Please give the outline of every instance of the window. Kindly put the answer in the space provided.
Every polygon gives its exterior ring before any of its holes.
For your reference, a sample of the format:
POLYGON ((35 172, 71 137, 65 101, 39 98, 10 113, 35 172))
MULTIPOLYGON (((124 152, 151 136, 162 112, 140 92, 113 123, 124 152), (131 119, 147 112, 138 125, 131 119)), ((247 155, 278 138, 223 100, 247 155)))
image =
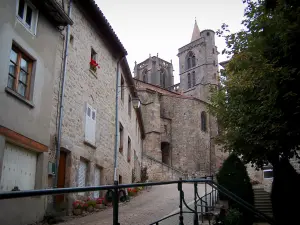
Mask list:
POLYGON ((124 82, 125 84, 124 79, 122 73, 121 76, 121 99, 124 103, 124 82))
POLYGON ((195 55, 193 55, 192 58, 192 67, 195 67, 196 66, 196 62, 195 55))
POLYGON ((85 117, 85 141, 90 144, 95 145, 95 141, 96 123, 96 109, 92 108, 89 104, 86 104, 85 117))
POLYGON ((196 66, 196 60, 195 56, 193 52, 190 52, 187 54, 186 69, 189 69, 196 66))
POLYGON ((131 140, 128 136, 128 142, 127 157, 127 161, 130 162, 131 160, 131 140))
POLYGON ((146 68, 143 72, 143 81, 147 83, 148 81, 148 72, 146 68))
POLYGON ((193 82, 193 87, 194 85, 195 87, 196 83, 195 70, 194 72, 193 70, 192 76, 193 82))
POLYGON ((10 191, 16 187, 20 190, 31 190, 35 188, 37 158, 37 154, 22 147, 8 143, 6 143, 4 149, 1 181, 0 184, 0 191, 10 191))
POLYGON ((207 32, 207 36, 210 36, 210 34, 211 33, 207 32))
MULTIPOLYGON (((101 184, 101 169, 97 166, 95 167, 94 176, 94 186, 100 186, 101 184)), ((94 191, 94 198, 96 199, 100 197, 100 192, 98 191, 94 191)))
POLYGON ((32 75, 32 71, 33 61, 26 55, 23 52, 13 45, 13 46, 10 53, 10 59, 9 70, 7 87, 13 90, 22 96, 27 99, 29 99, 30 95, 30 84, 32 75))
POLYGON ((263 178, 266 179, 272 179, 273 177, 273 169, 271 165, 267 166, 269 165, 267 165, 263 167, 263 178))
POLYGON ((91 57, 90 66, 90 70, 93 70, 91 71, 96 72, 97 70, 98 65, 97 62, 97 55, 96 51, 92 48, 91 49, 91 57))
POLYGON ((131 107, 132 109, 131 104, 131 97, 129 94, 128 103, 128 114, 131 118, 131 109, 132 111, 131 107))
POLYGON ((28 1, 22 0, 18 0, 17 7, 17 17, 20 22, 32 33, 34 34, 36 33, 36 29, 38 16, 38 12, 32 4, 28 1))
POLYGON ((206 112, 202 111, 201 114, 201 130, 205 132, 207 131, 207 123, 206 112))
POLYGON ((160 73, 160 83, 161 87, 165 88, 166 84, 165 83, 166 78, 165 74, 165 70, 162 69, 160 73))
POLYGON ((190 73, 186 76, 188 76, 188 89, 191 88, 191 77, 190 73))
POLYGON ((122 155, 123 153, 123 137, 124 133, 122 124, 120 122, 119 127, 120 138, 119 142, 120 140, 119 145, 119 151, 122 155))
MULTIPOLYGON (((79 163, 79 167, 77 179, 77 186, 79 187, 83 187, 87 186, 87 176, 88 166, 88 162, 81 158, 79 163)), ((84 192, 82 192, 80 193, 77 194, 84 195, 84 192)))

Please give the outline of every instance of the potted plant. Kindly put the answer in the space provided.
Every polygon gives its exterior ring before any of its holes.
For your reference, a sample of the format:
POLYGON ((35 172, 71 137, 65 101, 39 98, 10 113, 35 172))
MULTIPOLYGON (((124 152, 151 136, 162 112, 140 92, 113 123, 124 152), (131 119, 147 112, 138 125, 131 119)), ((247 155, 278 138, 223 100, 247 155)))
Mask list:
POLYGON ((86 201, 87 206, 86 211, 91 212, 95 211, 94 210, 95 204, 96 206, 96 201, 92 199, 88 199, 87 203, 86 201))
POLYGON ((104 198, 97 198, 96 201, 95 208, 98 209, 103 209, 105 207, 104 202, 104 198))
POLYGON ((77 200, 73 202, 73 214, 77 216, 82 214, 83 207, 84 203, 81 201, 77 200))
POLYGON ((100 68, 99 64, 93 59, 91 59, 90 64, 90 69, 94 72, 98 71, 97 70, 97 68, 100 68))

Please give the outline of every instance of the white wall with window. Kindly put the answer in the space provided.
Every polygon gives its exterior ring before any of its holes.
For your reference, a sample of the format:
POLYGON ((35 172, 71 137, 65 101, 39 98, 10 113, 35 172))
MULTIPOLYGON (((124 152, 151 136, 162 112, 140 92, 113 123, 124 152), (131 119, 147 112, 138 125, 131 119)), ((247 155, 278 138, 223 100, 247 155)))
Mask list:
POLYGON ((17 14, 16 16, 19 22, 29 31, 33 34, 34 34, 35 36, 37 27, 38 19, 38 11, 33 5, 30 1, 26 0, 17 0, 17 11, 16 9, 17 14))
POLYGON ((96 109, 94 108, 90 105, 86 103, 85 112, 85 134, 84 138, 85 142, 86 142, 94 146, 95 146, 96 138, 96 109))

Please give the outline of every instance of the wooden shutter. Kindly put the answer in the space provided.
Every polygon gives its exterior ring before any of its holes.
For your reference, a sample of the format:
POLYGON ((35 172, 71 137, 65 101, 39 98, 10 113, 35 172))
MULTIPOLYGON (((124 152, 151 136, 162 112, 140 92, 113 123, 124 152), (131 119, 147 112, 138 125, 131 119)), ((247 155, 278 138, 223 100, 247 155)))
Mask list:
POLYGON ((85 117, 85 141, 89 142, 91 144, 95 145, 95 138, 96 120, 96 110, 93 108, 88 104, 86 104, 85 117))
MULTIPOLYGON (((94 186, 100 186, 101 182, 100 184, 101 174, 100 168, 96 167, 95 166, 94 181, 94 186)), ((99 198, 99 191, 95 191, 94 194, 94 198, 99 198)))
POLYGON ((16 186, 21 190, 30 190, 35 188, 36 162, 37 164, 37 154, 33 152, 18 146, 6 143, 4 151, 4 156, 3 160, 2 173, 0 187, 0 191, 10 191, 16 186))

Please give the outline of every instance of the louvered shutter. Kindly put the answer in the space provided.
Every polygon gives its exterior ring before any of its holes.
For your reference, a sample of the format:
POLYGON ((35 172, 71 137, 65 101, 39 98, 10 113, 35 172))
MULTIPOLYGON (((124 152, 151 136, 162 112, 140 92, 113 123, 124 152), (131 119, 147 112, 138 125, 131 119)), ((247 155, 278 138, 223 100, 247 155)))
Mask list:
POLYGON ((85 117, 85 141, 89 142, 91 144, 95 145, 95 138, 96 120, 96 110, 92 108, 89 104, 86 104, 85 117))
MULTIPOLYGON (((86 185, 87 169, 87 162, 83 161, 85 160, 80 160, 78 175, 78 187, 85 187, 86 185)), ((85 193, 83 192, 82 193, 78 193, 82 195, 85 193)))
MULTIPOLYGON (((94 178, 94 186, 100 186, 101 171, 100 170, 97 166, 95 169, 94 178)), ((99 198, 99 191, 95 191, 94 194, 94 198, 99 198)))

